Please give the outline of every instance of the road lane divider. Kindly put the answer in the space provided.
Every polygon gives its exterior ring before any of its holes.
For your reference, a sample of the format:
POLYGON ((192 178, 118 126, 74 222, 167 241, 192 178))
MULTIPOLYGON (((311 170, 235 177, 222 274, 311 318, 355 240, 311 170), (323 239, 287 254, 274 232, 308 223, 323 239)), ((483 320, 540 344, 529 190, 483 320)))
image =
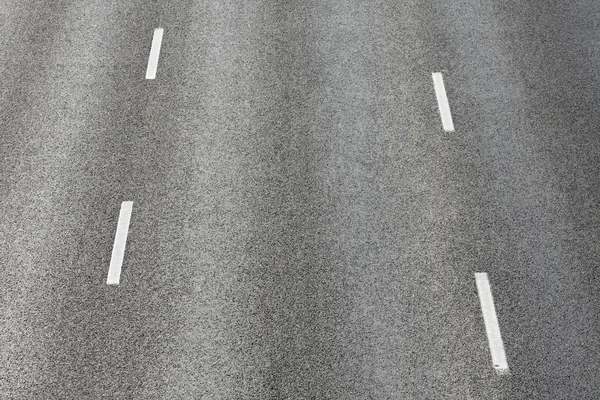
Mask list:
POLYGON ((498 375, 507 375, 510 373, 506 358, 505 351, 501 336, 495 308, 491 291, 488 278, 487 273, 475 273, 476 283, 485 325, 489 346, 494 367, 498 375))
POLYGON ((117 285, 119 284, 122 265, 124 256, 125 248, 128 232, 132 210, 133 201, 125 201, 122 202, 114 243, 110 265, 107 280, 107 285, 117 285))
POLYGON ((451 114, 448 100, 443 80, 442 73, 438 72, 434 72, 432 75, 436 96, 444 130, 450 132, 454 131, 454 127, 451 114))
POLYGON ((146 79, 155 79, 156 73, 159 57, 162 40, 164 29, 159 27, 154 30, 154 32, 151 49, 149 57, 146 75, 146 79))

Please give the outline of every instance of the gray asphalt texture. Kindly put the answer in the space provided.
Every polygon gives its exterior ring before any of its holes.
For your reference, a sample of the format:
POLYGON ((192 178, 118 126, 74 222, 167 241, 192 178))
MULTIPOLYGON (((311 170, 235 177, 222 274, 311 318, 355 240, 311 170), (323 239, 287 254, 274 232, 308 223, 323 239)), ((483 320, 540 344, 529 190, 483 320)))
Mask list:
POLYGON ((170 1, 60 0, 4 0, 0 8, 0 399, 600 399, 600 71, 600 5, 599 1, 438 0, 170 1), (511 375, 498 376, 493 369, 473 273, 488 272, 511 375), (121 201, 134 201, 120 286, 105 285, 121 201), (430 73, 442 71, 456 131, 443 131, 430 73), (154 30, 158 26, 165 28, 156 80, 144 79, 154 30))

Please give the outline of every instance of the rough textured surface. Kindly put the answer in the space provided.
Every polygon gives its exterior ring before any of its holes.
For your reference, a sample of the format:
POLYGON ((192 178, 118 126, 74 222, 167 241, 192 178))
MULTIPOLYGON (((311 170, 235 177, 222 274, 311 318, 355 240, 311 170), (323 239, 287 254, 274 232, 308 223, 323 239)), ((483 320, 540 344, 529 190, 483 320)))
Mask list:
POLYGON ((599 206, 600 4, 595 2, 436 0, 176 1, 6 1, 0 7, 0 208, 0 399, 35 399, 591 399, 600 398, 600 284, 599 206), (493 371, 473 273, 488 272, 512 375, 499 377, 493 371), (120 286, 105 285, 120 205, 126 199, 134 202, 120 286), (430 73, 442 71, 457 132, 443 133, 430 73), (144 79, 152 35, 157 25, 165 28, 156 81, 144 79))

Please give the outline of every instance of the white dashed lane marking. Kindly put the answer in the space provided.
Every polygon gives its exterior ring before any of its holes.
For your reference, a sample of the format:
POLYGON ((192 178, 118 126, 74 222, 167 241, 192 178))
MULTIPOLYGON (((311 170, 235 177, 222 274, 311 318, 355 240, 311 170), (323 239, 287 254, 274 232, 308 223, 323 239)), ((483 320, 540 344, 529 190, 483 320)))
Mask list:
POLYGON ((108 285, 117 285, 119 284, 121 269, 123 261, 125 249, 132 209, 133 201, 122 202, 113 249, 108 275, 107 282, 108 285))
POLYGON ((500 331, 487 273, 475 273, 476 282, 487 335, 493 364, 497 374, 502 375, 509 374, 509 368, 507 362, 503 343, 501 337, 500 331))
POLYGON ((164 28, 157 28, 154 30, 154 34, 147 68, 146 79, 155 79, 161 45, 163 34, 164 28))
POLYGON ((443 80, 442 74, 438 72, 434 72, 432 75, 435 90, 439 108, 443 126, 444 130, 448 132, 454 131, 454 127, 452 119, 449 105, 443 80))

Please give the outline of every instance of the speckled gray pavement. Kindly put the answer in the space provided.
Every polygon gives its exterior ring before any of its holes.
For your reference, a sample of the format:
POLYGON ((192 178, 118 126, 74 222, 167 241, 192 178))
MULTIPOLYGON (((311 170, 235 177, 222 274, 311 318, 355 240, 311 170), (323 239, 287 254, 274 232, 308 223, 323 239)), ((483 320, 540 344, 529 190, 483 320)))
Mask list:
POLYGON ((3 0, 0 9, 0 399, 258 399, 288 400, 447 399, 600 399, 600 135, 600 1, 437 0, 160 1, 70 0, 3 0), (511 374, 499 377, 493 370, 474 277, 475 272, 488 272, 511 374), (105 285, 121 201, 134 201, 120 286, 105 285), (442 71, 456 131, 443 132, 430 73, 442 71), (165 28, 156 80, 144 79, 154 28, 165 28))

